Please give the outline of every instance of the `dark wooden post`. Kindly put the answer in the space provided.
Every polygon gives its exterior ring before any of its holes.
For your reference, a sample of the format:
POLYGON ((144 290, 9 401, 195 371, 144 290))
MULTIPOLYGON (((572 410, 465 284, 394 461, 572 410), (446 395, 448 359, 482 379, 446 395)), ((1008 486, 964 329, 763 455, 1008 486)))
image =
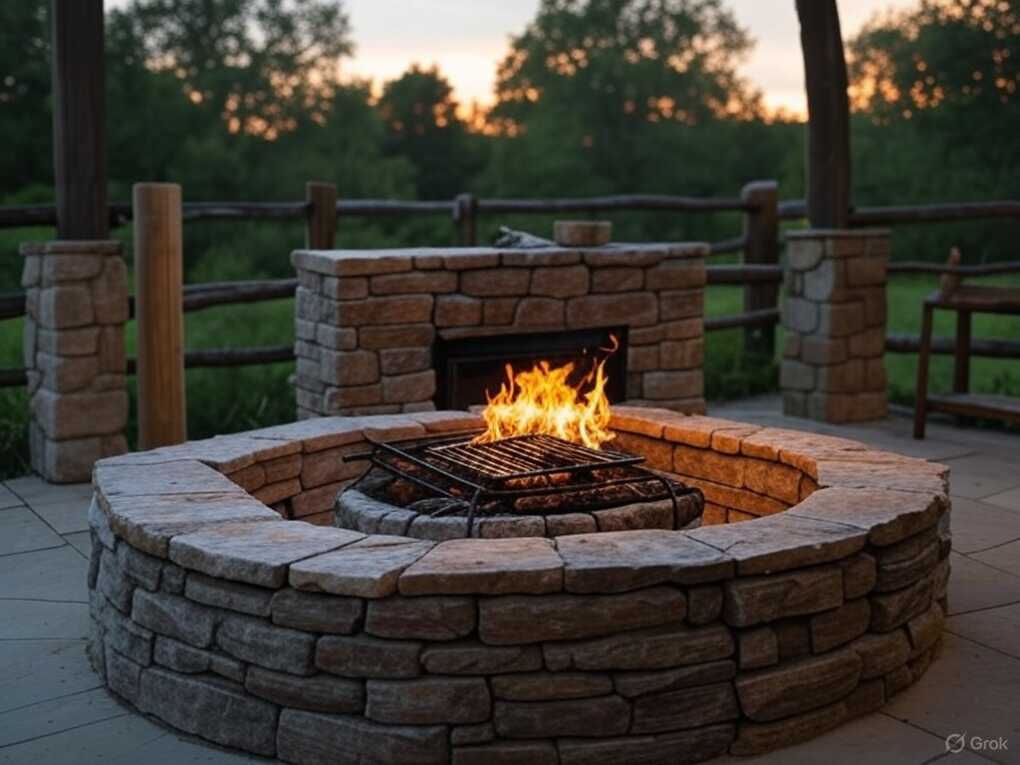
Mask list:
POLYGON ((306 247, 310 249, 334 249, 337 226, 337 214, 336 210, 337 196, 336 184, 312 181, 306 184, 306 200, 310 205, 306 226, 306 247))
POLYGON ((471 193, 461 193, 455 199, 453 218, 457 231, 457 245, 462 246, 475 246, 477 242, 477 231, 476 227, 477 211, 477 198, 471 193))
POLYGON ((104 33, 103 0, 52 0, 53 90, 54 94, 53 135, 58 239, 102 240, 108 238, 109 224, 107 204, 104 103, 105 74, 104 69, 104 33))
MULTIPOLYGON (((775 180, 754 181, 744 186, 741 192, 742 201, 754 207, 744 213, 744 263, 778 265, 779 261, 778 196, 778 184, 775 180)), ((744 312, 776 308, 778 304, 779 286, 775 283, 750 283, 744 286, 744 312)), ((775 326, 771 324, 754 327, 746 327, 744 331, 744 351, 772 357, 775 351, 775 326)))
POLYGON ((849 108, 847 92, 847 73, 836 0, 795 0, 800 23, 809 119, 808 128, 807 165, 807 209, 810 225, 814 228, 846 228, 849 222, 850 186, 849 108))

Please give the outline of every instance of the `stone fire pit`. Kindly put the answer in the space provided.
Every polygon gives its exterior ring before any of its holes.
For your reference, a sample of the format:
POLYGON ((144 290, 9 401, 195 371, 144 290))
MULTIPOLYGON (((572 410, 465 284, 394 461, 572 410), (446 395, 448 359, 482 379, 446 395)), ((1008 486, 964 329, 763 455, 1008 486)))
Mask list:
POLYGON ((769 751, 816 735, 879 707, 922 675, 939 649, 949 571, 948 468, 871 449, 852 441, 654 410, 619 407, 612 422, 624 445, 705 492, 704 527, 689 531, 653 529, 532 538, 429 541, 334 528, 331 508, 337 493, 364 467, 341 462, 340 455, 365 450, 365 439, 391 439, 466 428, 475 421, 463 412, 317 419, 100 461, 94 471, 91 656, 109 688, 128 703, 176 728, 224 745, 302 765, 339 762, 573 765, 622 762, 679 763, 769 751))

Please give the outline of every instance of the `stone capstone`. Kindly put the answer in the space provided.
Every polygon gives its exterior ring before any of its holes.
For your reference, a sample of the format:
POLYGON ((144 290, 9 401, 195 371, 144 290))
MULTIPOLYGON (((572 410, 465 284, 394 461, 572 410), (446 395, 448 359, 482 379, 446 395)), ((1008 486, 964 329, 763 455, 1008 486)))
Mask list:
POLYGON ((265 587, 279 588, 286 582, 288 564, 313 555, 342 547, 362 539, 364 535, 346 530, 325 528, 299 522, 287 522, 226 525, 175 537, 170 544, 170 558, 176 563, 188 569, 200 571, 210 576, 244 582, 265 587))

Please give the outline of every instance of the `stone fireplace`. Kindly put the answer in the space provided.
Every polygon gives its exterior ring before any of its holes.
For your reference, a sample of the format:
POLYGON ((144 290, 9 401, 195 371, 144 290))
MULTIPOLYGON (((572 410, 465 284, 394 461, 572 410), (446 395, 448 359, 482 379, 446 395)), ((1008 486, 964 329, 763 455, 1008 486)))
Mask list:
POLYGON ((498 382, 507 361, 526 365, 543 357, 565 362, 595 351, 612 334, 621 345, 610 371, 610 400, 691 413, 703 413, 703 295, 707 246, 699 243, 615 244, 584 248, 552 246, 533 249, 455 248, 383 250, 296 251, 291 257, 299 278, 296 309, 297 401, 298 416, 395 414, 483 403, 486 386, 498 382))

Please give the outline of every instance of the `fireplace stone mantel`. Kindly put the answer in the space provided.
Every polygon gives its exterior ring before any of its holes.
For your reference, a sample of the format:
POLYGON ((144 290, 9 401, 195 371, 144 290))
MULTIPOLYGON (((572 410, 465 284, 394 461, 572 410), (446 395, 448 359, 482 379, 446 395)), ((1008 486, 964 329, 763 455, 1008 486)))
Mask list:
POLYGON ((435 409, 436 379, 433 345, 437 338, 449 339, 618 326, 628 327, 626 396, 629 404, 663 407, 687 413, 704 412, 702 361, 706 245, 702 243, 614 244, 590 248, 552 247, 526 250, 483 248, 432 248, 381 250, 296 250, 291 257, 299 278, 296 307, 297 416, 388 414, 435 409))

